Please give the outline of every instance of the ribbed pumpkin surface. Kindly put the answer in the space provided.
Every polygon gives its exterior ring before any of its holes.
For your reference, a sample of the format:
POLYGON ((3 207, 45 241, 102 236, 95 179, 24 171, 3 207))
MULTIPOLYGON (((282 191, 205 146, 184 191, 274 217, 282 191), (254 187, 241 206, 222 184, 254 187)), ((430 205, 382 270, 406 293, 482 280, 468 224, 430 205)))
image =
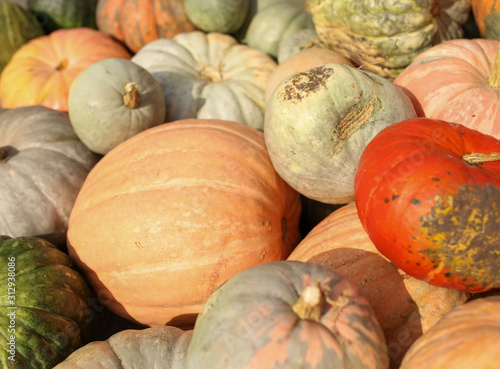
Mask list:
POLYGON ((286 258, 298 241, 298 224, 300 213, 300 197, 275 172, 266 150, 262 133, 239 123, 227 121, 193 119, 164 124, 140 133, 111 150, 91 171, 79 194, 71 215, 68 235, 69 251, 109 308, 119 314, 145 324, 191 325, 201 306, 212 292, 231 275, 254 265, 286 258))
POLYGON ((90 28, 81 27, 69 29, 59 29, 46 36, 39 37, 30 41, 17 50, 3 71, 0 80, 0 98, 3 108, 10 109, 23 106, 42 105, 57 110, 67 112, 67 103, 69 90, 74 79, 80 72, 95 62, 107 58, 121 58, 130 59, 131 55, 123 46, 111 37, 90 28))
POLYGON ((287 259, 316 263, 333 269, 358 287, 362 295, 368 299, 384 332, 387 343, 392 368, 397 368, 410 345, 452 309, 466 301, 468 294, 433 286, 409 276, 379 253, 368 237, 359 220, 356 206, 354 202, 337 209, 311 230, 287 259))
POLYGON ((400 369, 440 369, 444 368, 465 369, 498 369, 500 361, 500 352, 499 348, 500 334, 500 296, 490 296, 471 301, 455 309, 446 316, 427 333, 418 340, 410 349, 404 359, 400 369))

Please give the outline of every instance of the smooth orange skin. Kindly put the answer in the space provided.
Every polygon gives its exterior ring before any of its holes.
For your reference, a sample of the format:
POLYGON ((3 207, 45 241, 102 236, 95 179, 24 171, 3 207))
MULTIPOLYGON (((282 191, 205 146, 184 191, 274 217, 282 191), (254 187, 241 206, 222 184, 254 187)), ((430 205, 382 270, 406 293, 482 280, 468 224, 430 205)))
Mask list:
POLYGON ((372 307, 383 330, 388 347, 391 368, 398 368, 405 353, 414 341, 427 331, 453 308, 465 302, 468 298, 468 294, 445 288, 436 287, 408 275, 392 263, 379 252, 370 240, 359 220, 356 204, 352 202, 334 211, 309 232, 287 259, 315 263, 328 267, 341 275, 359 288, 360 294, 366 298, 372 307))
POLYGON ((187 119, 158 126, 142 132, 112 149, 92 170, 81 189, 70 217, 68 231, 68 250, 105 304, 115 313, 145 325, 166 324, 182 327, 191 327, 204 302, 215 289, 231 276, 248 267, 267 262, 286 259, 298 242, 298 226, 301 208, 299 194, 288 186, 276 173, 269 158, 261 132, 239 123, 228 121, 187 119))
POLYGON ((131 55, 122 44, 101 32, 85 27, 77 28, 56 30, 48 35, 34 39, 21 47, 12 57, 0 76, 0 100, 3 109, 11 109, 24 106, 42 105, 55 110, 68 112, 68 97, 70 88, 73 81, 80 72, 92 64, 106 58, 117 58, 130 59, 131 55))
POLYGON ((468 127, 500 139, 500 94, 496 89, 489 86, 488 82, 493 70, 496 52, 500 42, 496 40, 476 39, 456 39, 443 42, 419 54, 406 69, 395 78, 394 83, 402 88, 412 101, 419 116, 462 124, 468 127))
POLYGON ((499 220, 497 204, 500 200, 500 161, 486 162, 478 166, 466 163, 461 157, 466 154, 500 152, 500 140, 459 124, 425 118, 415 118, 390 126, 383 130, 368 144, 361 157, 355 179, 355 195, 359 218, 371 240, 380 252, 408 274, 431 284, 466 292, 480 293, 500 287, 498 246, 494 241, 486 244, 489 239, 497 240, 500 234, 498 224, 499 220), (455 241, 449 237, 464 237, 470 231, 470 237, 485 237, 484 246, 455 241), (474 196, 492 197, 481 203, 464 201, 464 194, 474 196), (482 232, 472 228, 476 222, 481 222, 482 232), (458 210, 449 206, 461 202, 463 207, 458 210), (444 230, 442 224, 447 224, 444 230))
POLYGON ((500 356, 499 344, 500 338, 500 296, 491 295, 473 300, 453 310, 424 335, 410 348, 401 365, 400 369, 441 369, 445 368, 462 369, 495 369, 499 368, 500 356))
POLYGON ((194 31, 197 28, 190 22, 185 13, 184 1, 156 0, 100 0, 97 5, 96 14, 96 21, 99 30, 125 43, 130 50, 135 54, 143 45, 160 38, 171 38, 177 34, 184 32, 194 31))

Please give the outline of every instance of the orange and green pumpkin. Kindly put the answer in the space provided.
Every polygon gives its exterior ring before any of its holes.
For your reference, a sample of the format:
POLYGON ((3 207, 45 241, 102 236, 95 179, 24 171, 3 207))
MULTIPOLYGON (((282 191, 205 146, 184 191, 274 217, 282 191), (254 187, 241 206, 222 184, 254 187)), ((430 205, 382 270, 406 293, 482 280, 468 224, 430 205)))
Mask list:
POLYGON ((89 304, 92 297, 91 290, 82 275, 75 269, 71 260, 66 254, 44 239, 28 237, 12 238, 0 235, 0 286, 1 291, 0 296, 0 367, 5 368, 50 369, 83 345, 88 336, 92 317, 92 312, 89 304))
POLYGON ((361 157, 355 179, 355 197, 360 220, 373 243, 380 252, 409 275, 434 285, 469 292, 482 292, 500 288, 500 140, 459 124, 426 118, 414 118, 385 128, 368 144, 361 157))
POLYGON ((389 364, 387 348, 382 330, 370 305, 353 284, 329 268, 317 264, 285 260, 256 266, 241 272, 231 278, 211 295, 204 305, 196 322, 186 358, 186 369, 257 369, 300 368, 322 369, 341 368, 387 369, 389 364))

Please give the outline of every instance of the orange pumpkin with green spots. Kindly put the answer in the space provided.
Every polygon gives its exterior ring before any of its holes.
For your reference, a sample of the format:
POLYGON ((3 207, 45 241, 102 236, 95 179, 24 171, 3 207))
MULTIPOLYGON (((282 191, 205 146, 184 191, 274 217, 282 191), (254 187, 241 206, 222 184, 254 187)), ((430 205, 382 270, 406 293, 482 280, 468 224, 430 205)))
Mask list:
POLYGON ((367 145, 361 157, 355 179, 355 195, 359 218, 371 240, 380 252, 408 274, 434 285, 470 292, 482 292, 500 288, 500 141, 494 138, 459 124, 425 118, 414 118, 385 128, 367 145))

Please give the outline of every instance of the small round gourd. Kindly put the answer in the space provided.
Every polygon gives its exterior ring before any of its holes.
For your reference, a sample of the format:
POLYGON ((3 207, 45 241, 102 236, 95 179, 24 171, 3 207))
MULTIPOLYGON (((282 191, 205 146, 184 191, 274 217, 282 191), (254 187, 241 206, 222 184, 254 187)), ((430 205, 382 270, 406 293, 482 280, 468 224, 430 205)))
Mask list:
POLYGON ((146 129, 163 123, 165 115, 165 103, 161 87, 154 77, 142 67, 127 59, 111 58, 99 61, 93 64, 79 74, 73 83, 69 92, 68 107, 69 118, 77 135, 86 146, 93 151, 100 154, 105 154, 121 142, 146 129))
POLYGON ((317 201, 334 204, 344 204, 354 200, 354 177, 359 159, 366 144, 383 128, 405 119, 416 117, 416 112, 409 98, 396 85, 382 77, 341 63, 331 63, 306 70, 291 75, 283 80, 274 91, 267 104, 264 132, 267 147, 276 170, 285 181, 303 195, 317 201))
POLYGON ((249 8, 249 0, 185 0, 185 11, 188 18, 197 28, 206 32, 216 32, 233 34, 241 28, 246 19, 249 8))

